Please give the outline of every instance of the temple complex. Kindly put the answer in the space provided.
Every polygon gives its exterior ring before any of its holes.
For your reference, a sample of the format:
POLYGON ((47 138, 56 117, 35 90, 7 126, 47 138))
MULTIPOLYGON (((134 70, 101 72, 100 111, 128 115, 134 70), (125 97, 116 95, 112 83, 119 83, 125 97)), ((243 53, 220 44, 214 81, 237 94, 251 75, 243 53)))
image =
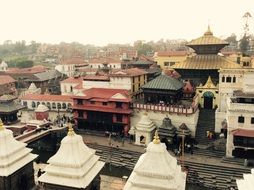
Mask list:
POLYGON ((177 165, 177 161, 175 157, 171 156, 167 150, 165 144, 160 142, 160 140, 157 131, 155 132, 154 141, 150 142, 147 148, 145 154, 141 155, 130 176, 124 187, 124 190, 151 190, 149 189, 158 190, 185 190, 186 180, 186 173, 181 170, 181 166, 177 165))
POLYGON ((189 79, 194 80, 195 84, 204 83, 209 75, 217 84, 219 77, 218 69, 223 68, 240 68, 240 65, 230 60, 225 57, 218 55, 221 49, 227 45, 228 43, 214 36, 208 25, 208 30, 204 34, 204 35, 200 37, 189 42, 187 46, 191 48, 195 51, 196 55, 186 57, 186 60, 175 64, 172 67, 178 72, 179 72, 183 79, 189 79))
POLYGON ((2 122, 0 119, 0 177, 0 190, 29 190, 35 188, 34 177, 33 161, 36 159, 37 155, 31 153, 32 150, 30 148, 26 148, 26 144, 18 141, 13 137, 13 132, 10 130, 4 127, 2 122))
POLYGON ((100 182, 99 171, 104 167, 104 162, 99 161, 99 156, 95 156, 95 150, 89 148, 85 145, 81 136, 76 134, 71 126, 69 126, 68 135, 61 141, 61 145, 57 153, 48 160, 48 164, 45 169, 45 173, 37 179, 42 184, 44 189, 47 190, 59 189, 64 190, 76 190, 80 189, 89 190, 100 190, 100 182))
POLYGON ((156 130, 156 125, 149 118, 147 113, 144 113, 139 122, 137 123, 135 131, 135 135, 136 139, 135 144, 139 145, 143 145, 147 146, 152 140, 152 137, 154 133, 155 128, 156 130))

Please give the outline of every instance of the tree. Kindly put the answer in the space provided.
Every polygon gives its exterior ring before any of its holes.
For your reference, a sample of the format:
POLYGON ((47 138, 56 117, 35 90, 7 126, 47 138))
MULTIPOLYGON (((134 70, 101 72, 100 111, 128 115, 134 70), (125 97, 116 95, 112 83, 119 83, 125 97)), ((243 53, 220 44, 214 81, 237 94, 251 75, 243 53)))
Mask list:
POLYGON ((139 55, 143 55, 141 54, 147 55, 148 53, 153 51, 153 50, 152 46, 145 43, 141 43, 143 44, 138 44, 137 49, 138 56, 139 55))
POLYGON ((25 68, 28 68, 33 66, 34 64, 35 63, 31 60, 26 59, 28 58, 22 57, 21 57, 14 59, 10 60, 8 66, 9 64, 9 67, 25 68))
POLYGON ((243 17, 244 21, 244 27, 243 25, 244 30, 244 34, 240 41, 240 49, 244 56, 245 55, 246 55, 249 49, 250 36, 249 31, 249 19, 252 18, 251 14, 248 12, 246 12, 243 17))
POLYGON ((237 44, 237 38, 236 34, 232 33, 231 36, 228 37, 224 40, 226 41, 230 44, 237 44))

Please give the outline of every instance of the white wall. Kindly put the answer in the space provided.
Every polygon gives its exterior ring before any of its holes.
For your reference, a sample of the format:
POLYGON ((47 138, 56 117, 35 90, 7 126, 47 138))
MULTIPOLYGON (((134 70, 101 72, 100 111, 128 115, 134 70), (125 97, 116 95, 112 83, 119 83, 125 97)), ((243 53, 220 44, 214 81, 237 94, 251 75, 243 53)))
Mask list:
POLYGON ((75 69, 75 65, 73 64, 67 64, 69 65, 65 64, 59 64, 55 66, 55 70, 56 70, 62 73, 67 75, 69 77, 74 75, 75 69))
POLYGON ((89 81, 85 80, 84 82, 83 80, 83 87, 84 89, 97 88, 110 88, 110 86, 109 81, 89 81))
POLYGON ((149 118, 155 123, 157 127, 161 125, 164 118, 165 118, 167 114, 171 120, 173 125, 175 125, 175 127, 179 127, 182 123, 185 123, 190 130, 193 137, 195 136, 196 128, 198 120, 199 113, 198 109, 195 114, 187 115, 187 116, 183 114, 184 115, 172 114, 173 113, 169 114, 168 112, 160 112, 162 111, 154 112, 154 111, 134 109, 133 111, 133 115, 131 118, 131 127, 136 126, 139 121, 146 111, 147 113, 149 118))
POLYGON ((121 89, 131 90, 132 88, 132 84, 131 77, 112 77, 111 75, 110 80, 110 88, 121 89))

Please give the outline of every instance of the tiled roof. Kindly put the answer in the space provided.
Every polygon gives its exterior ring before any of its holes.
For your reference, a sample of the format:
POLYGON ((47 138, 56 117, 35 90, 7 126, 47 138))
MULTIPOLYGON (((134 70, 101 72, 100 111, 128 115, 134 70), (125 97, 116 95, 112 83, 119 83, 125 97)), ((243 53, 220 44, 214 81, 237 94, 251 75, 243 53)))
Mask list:
POLYGON ((101 75, 88 75, 84 77, 83 76, 83 80, 96 80, 101 81, 101 80, 105 81, 109 81, 109 76, 101 75))
POLYGON ((190 69, 207 70, 211 69, 212 70, 216 70, 222 68, 240 68, 242 67, 238 64, 224 57, 217 55, 195 55, 197 56, 187 57, 187 59, 185 61, 177 63, 176 64, 172 66, 172 68, 177 69, 190 69))
POLYGON ((83 79, 83 77, 74 78, 76 77, 74 77, 70 77, 60 82, 61 83, 82 83, 83 79))
POLYGON ((234 136, 249 137, 251 138, 254 137, 254 130, 240 129, 236 129, 236 130, 232 132, 234 136))
POLYGON ((183 83, 178 80, 168 76, 164 75, 160 75, 151 81, 145 84, 142 88, 145 89, 151 89, 172 90, 178 90, 182 88, 183 87, 183 83))
POLYGON ((127 76, 138 76, 142 75, 147 74, 147 72, 141 69, 137 68, 129 68, 131 69, 126 69, 115 72, 112 74, 110 75, 115 76, 124 76, 122 77, 127 76))
POLYGON ((20 99, 23 100, 28 100, 43 101, 61 101, 72 102, 72 96, 68 95, 54 95, 38 94, 28 94, 24 96, 20 99))
POLYGON ((84 96, 75 96, 74 99, 76 98, 89 99, 97 99, 97 98, 101 99, 105 99, 109 101, 113 101, 130 102, 131 100, 129 96, 129 94, 127 90, 121 89, 117 89, 99 88, 92 88, 83 91, 84 96), (123 97, 124 98, 114 98, 115 95, 119 95, 123 97))
POLYGON ((10 83, 14 83, 15 81, 11 76, 7 75, 0 75, 0 85, 9 84, 10 83))
POLYGON ((34 80, 33 79, 28 81, 32 81, 46 81, 57 78, 62 76, 63 74, 56 70, 50 70, 43 72, 34 74, 34 76, 37 78, 34 80))
POLYGON ((184 56, 188 55, 188 51, 160 51, 162 52, 158 52, 157 55, 158 56, 163 57, 178 56, 184 56))
POLYGON ((214 36, 213 35, 213 34, 210 29, 210 27, 208 27, 208 29, 204 34, 204 35, 198 38, 191 41, 187 44, 187 46, 191 46, 204 45, 228 45, 228 42, 225 41, 218 38, 214 36))

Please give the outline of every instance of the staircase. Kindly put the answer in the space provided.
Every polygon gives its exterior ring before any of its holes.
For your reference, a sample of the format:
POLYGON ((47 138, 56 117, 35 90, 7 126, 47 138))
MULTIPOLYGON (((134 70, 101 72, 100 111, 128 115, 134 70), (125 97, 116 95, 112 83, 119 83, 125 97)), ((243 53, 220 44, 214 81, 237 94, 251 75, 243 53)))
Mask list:
POLYGON ((207 145, 212 141, 207 138, 207 131, 214 131, 215 129, 215 110, 209 109, 200 109, 198 121, 196 131, 196 136, 195 138, 198 143, 199 144, 203 145, 207 145))

